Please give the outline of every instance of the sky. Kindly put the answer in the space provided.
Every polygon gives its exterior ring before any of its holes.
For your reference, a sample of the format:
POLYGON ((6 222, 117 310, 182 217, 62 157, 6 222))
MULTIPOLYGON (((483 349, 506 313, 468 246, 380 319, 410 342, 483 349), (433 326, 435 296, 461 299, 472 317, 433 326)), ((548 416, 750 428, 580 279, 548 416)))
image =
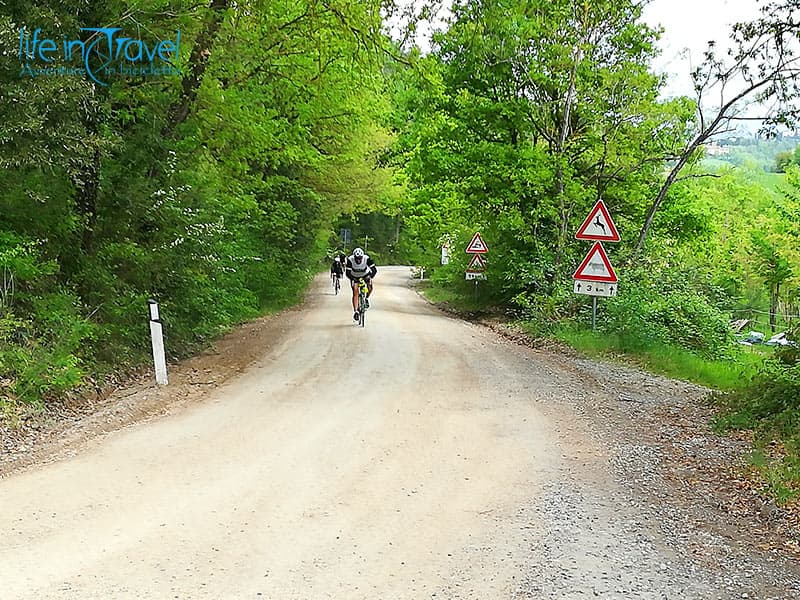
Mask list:
MULTIPOLYGON (((727 38, 730 25, 738 21, 750 20, 758 16, 758 8, 765 0, 650 0, 643 12, 644 21, 654 27, 660 26, 664 28, 660 45, 662 52, 653 65, 656 72, 667 74, 668 82, 664 91, 664 96, 692 95, 692 88, 689 76, 691 57, 696 62, 700 59, 708 41, 714 39, 721 45, 727 38)), ((425 52, 429 47, 428 39, 431 33, 430 24, 422 23, 416 37, 417 43, 425 52)), ((397 0, 400 5, 419 5, 422 0, 397 0)), ((724 43, 719 49, 725 49, 724 43)))
POLYGON ((713 39, 717 41, 721 50, 727 47, 724 43, 728 36, 730 25, 738 21, 750 20, 758 16, 758 7, 762 4, 752 0, 653 0, 645 8, 643 14, 644 21, 653 26, 660 26, 664 28, 660 44, 662 52, 653 65, 656 72, 667 74, 668 82, 664 92, 666 96, 685 95, 692 95, 692 87, 689 77, 691 57, 696 64, 700 60, 709 40, 713 39))

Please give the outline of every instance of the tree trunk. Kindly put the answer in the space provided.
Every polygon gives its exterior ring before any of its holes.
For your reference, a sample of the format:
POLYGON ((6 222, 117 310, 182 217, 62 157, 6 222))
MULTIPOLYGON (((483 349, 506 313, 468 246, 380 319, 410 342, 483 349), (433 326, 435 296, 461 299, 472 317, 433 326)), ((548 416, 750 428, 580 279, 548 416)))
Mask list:
POLYGON ((93 162, 81 170, 80 181, 77 185, 76 201, 77 209, 84 219, 81 243, 82 254, 89 255, 93 244, 98 212, 98 199, 100 184, 100 176, 102 165, 102 156, 98 147, 94 153, 93 162))
POLYGON ((679 173, 686 164, 693 151, 699 146, 699 143, 693 143, 691 147, 686 152, 682 154, 662 185, 648 212, 641 230, 634 250, 634 254, 638 253, 642 248, 653 222, 656 213, 660 207, 670 188, 675 181, 679 173))
POLYGON ((554 270, 558 271, 564 253, 564 249, 568 235, 569 221, 569 215, 564 196, 565 185, 563 164, 564 156, 564 149, 569 136, 571 115, 576 86, 577 70, 583 55, 582 49, 579 45, 575 50, 569 84, 564 102, 563 115, 556 151, 556 157, 558 161, 556 172, 556 193, 559 205, 559 214, 561 221, 559 229, 559 237, 555 251, 554 262, 554 270))
POLYGON ((203 79, 217 35, 225 17, 225 12, 229 6, 229 0, 210 0, 209 8, 210 12, 205 19, 203 26, 195 42, 189 59, 188 72, 184 74, 182 81, 182 89, 180 97, 171 107, 168 114, 168 120, 162 132, 163 137, 171 136, 177 127, 186 120, 203 79))
POLYGON ((402 209, 400 209, 396 215, 395 232, 395 248, 399 243, 400 234, 402 215, 402 209))
POLYGON ((780 285, 781 284, 777 283, 772 286, 771 293, 770 320, 770 324, 771 332, 775 335, 776 329, 776 316, 778 304, 779 292, 780 285))

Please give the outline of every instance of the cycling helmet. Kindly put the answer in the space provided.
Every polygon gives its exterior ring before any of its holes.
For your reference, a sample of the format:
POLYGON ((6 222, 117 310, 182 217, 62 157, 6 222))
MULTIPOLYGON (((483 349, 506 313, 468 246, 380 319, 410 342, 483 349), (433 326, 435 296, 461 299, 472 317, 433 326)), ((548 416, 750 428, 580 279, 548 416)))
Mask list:
POLYGON ((360 258, 364 256, 364 252, 363 249, 359 248, 356 248, 353 253, 353 256, 356 258, 360 258))

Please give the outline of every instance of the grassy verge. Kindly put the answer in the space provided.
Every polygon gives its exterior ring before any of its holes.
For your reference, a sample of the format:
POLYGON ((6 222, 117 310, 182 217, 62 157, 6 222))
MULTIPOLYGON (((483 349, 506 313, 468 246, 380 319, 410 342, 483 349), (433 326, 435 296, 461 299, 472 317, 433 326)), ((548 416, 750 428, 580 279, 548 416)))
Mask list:
POLYGON ((777 504, 786 506, 791 503, 797 503, 800 498, 800 457, 796 449, 792 451, 782 442, 766 439, 757 435, 755 442, 755 447, 749 457, 749 463, 754 473, 761 482, 767 494, 774 498, 777 504))
POLYGON ((422 281, 417 284, 417 289, 430 301, 435 304, 445 305, 453 309, 458 312, 467 313, 471 313, 480 312, 486 310, 489 304, 482 294, 479 288, 475 294, 465 294, 460 291, 445 287, 435 285, 428 281, 422 281))
POLYGON ((568 326, 559 326, 553 332, 554 337, 588 356, 608 358, 621 358, 651 372, 677 379, 686 380, 718 390, 725 391, 739 390, 755 376, 764 359, 762 352, 744 347, 731 359, 723 360, 711 360, 679 347, 651 344, 640 340, 618 335, 609 335, 568 326))

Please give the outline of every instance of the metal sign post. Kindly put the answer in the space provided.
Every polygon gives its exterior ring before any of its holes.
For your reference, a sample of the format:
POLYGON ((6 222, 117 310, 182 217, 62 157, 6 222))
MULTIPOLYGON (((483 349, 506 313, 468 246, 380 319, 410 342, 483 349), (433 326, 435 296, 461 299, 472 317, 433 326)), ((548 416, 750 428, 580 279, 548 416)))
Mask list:
POLYGON ((574 285, 574 293, 592 296, 592 330, 596 332, 597 310, 597 297, 612 297, 616 295, 618 290, 618 281, 617 276, 602 246, 602 241, 611 242, 620 242, 620 235, 603 200, 598 200, 580 227, 575 237, 581 240, 591 240, 595 242, 589 252, 573 275, 574 285))
POLYGON ((479 232, 476 232, 465 250, 466 253, 472 255, 470 262, 466 269, 465 280, 475 280, 474 299, 477 304, 478 298, 478 284, 479 280, 486 280, 486 263, 483 257, 488 254, 488 248, 481 237, 479 232))
POLYGON ((347 249, 350 241, 351 230, 347 228, 342 228, 339 233, 339 237, 343 242, 344 248, 347 249))

